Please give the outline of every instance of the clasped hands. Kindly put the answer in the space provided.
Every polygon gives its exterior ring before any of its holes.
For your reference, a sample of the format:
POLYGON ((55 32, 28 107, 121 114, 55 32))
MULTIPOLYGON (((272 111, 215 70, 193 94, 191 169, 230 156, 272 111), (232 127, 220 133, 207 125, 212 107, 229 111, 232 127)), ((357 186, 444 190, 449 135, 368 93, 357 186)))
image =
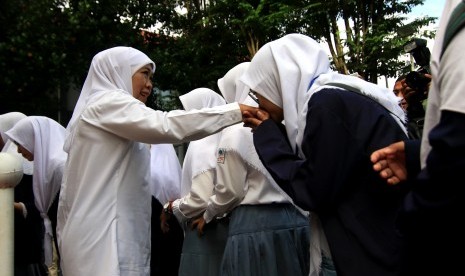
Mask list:
POLYGON ((244 127, 250 127, 252 130, 252 132, 265 120, 269 119, 270 117, 269 113, 262 109, 242 104, 240 104, 240 106, 242 114, 243 119, 244 127))

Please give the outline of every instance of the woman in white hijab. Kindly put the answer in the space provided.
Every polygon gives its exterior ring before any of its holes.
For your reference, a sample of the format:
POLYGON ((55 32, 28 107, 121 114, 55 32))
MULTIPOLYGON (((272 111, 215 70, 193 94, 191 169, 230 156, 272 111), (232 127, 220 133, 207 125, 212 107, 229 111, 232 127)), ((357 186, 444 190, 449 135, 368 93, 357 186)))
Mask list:
POLYGON ((338 275, 398 275, 400 267, 403 242, 397 234, 393 222, 405 192, 393 187, 387 187, 372 169, 369 153, 383 145, 407 138, 404 124, 405 116, 394 94, 390 91, 352 76, 340 75, 330 70, 328 57, 319 44, 309 37, 299 34, 290 34, 266 44, 255 55, 247 71, 241 79, 258 98, 260 108, 268 111, 252 114, 244 122, 253 129, 254 143, 261 160, 279 185, 289 194, 296 204, 305 210, 312 211, 312 232, 311 271, 317 274, 320 269, 321 259, 332 258, 338 275))
POLYGON ((33 180, 33 162, 27 160, 19 153, 16 144, 7 137, 4 133, 13 127, 19 121, 27 117, 25 114, 18 112, 11 112, 0 115, 0 138, 1 152, 6 152, 18 156, 23 162, 23 176, 20 182, 14 189, 14 229, 15 233, 14 238, 14 276, 35 276, 46 275, 46 271, 43 260, 43 221, 35 204, 32 184, 33 180))
POLYGON ((80 95, 68 127, 70 133, 65 142, 65 150, 68 154, 58 211, 58 232, 63 274, 67 276, 82 275, 150 275, 150 253, 151 195, 148 184, 150 176, 150 157, 149 144, 168 143, 178 143, 199 139, 216 132, 227 126, 241 122, 242 118, 241 110, 256 110, 237 103, 209 109, 188 111, 178 110, 168 112, 156 111, 144 105, 153 88, 151 79, 155 69, 155 63, 143 53, 131 47, 115 47, 102 51, 94 56, 80 95))
POLYGON ((28 161, 34 161, 33 186, 35 204, 43 219, 45 228, 44 245, 45 264, 50 268, 53 260, 53 244, 55 237, 56 217, 50 217, 49 213, 55 212, 51 208, 59 192, 62 180, 63 170, 67 155, 63 150, 64 141, 66 133, 66 129, 54 120, 43 116, 28 116, 17 123, 9 130, 4 134, 18 146, 18 150, 28 161))

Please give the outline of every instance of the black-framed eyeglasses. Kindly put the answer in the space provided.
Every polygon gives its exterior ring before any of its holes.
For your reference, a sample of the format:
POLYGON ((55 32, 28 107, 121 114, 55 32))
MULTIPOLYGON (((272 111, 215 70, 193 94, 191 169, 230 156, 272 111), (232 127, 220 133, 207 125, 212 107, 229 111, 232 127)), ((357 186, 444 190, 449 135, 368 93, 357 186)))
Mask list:
POLYGON ((256 96, 256 94, 255 96, 256 92, 250 89, 248 95, 258 104, 259 104, 259 100, 256 96))

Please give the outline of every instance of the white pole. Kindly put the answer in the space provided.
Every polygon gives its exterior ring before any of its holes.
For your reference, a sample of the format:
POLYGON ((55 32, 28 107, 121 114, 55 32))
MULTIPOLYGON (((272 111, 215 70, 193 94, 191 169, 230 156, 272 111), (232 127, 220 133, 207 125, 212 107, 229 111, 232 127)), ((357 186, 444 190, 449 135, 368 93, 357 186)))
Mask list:
POLYGON ((23 173, 22 161, 18 157, 8 153, 0 152, 0 268, 0 276, 14 276, 14 196, 14 188, 20 181, 22 179, 23 173))
POLYGON ((0 276, 12 276, 14 271, 13 269, 14 261, 14 212, 13 204, 14 202, 14 188, 2 188, 0 191, 0 258, 0 267, 3 267, 0 270, 0 276))

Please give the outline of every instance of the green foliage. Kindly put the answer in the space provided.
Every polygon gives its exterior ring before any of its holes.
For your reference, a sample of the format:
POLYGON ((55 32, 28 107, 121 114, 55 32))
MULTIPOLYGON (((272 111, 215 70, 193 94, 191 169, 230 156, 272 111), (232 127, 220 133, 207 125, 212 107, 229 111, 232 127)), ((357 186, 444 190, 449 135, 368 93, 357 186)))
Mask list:
MULTIPOLYGON (((157 63, 154 85, 160 90, 169 90, 182 94, 199 87, 206 87, 217 90, 217 80, 238 63, 250 60, 261 45, 289 33, 297 32, 306 34, 320 41, 329 42, 334 68, 341 71, 359 72, 369 80, 375 80, 378 75, 394 76, 405 67, 405 63, 398 60, 404 43, 414 35, 418 37, 433 37, 433 32, 420 32, 421 28, 434 21, 431 17, 417 18, 406 26, 406 15, 415 5, 423 4, 423 0, 394 1, 316 0, 184 0, 19 0, 0 1, 0 112, 19 111, 29 115, 44 115, 67 122, 75 103, 67 97, 69 89, 79 90, 85 78, 92 57, 101 50, 118 45, 132 46, 145 52, 157 63), (347 27, 345 31, 336 24, 337 20, 347 27), (143 31, 158 26, 153 34, 143 31)), ((180 107, 176 99, 172 101, 162 101, 154 94, 151 105, 165 110, 180 107)))

